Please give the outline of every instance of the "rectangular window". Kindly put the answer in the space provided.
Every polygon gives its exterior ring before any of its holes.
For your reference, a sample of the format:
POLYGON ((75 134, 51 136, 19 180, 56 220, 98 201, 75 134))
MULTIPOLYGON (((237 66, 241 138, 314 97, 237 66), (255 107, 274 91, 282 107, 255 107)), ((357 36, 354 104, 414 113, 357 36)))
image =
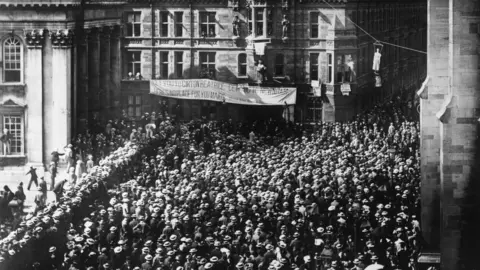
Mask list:
POLYGON ((168 70, 169 62, 169 52, 163 51, 161 52, 160 53, 160 75, 162 79, 168 79, 169 75, 169 68, 168 70))
POLYGON ((319 38, 319 13, 317 12, 311 12, 310 15, 310 20, 311 34, 311 38, 319 38))
POLYGON ((24 136, 23 117, 19 115, 3 115, 3 129, 8 131, 9 137, 9 144, 3 144, 2 150, 5 155, 24 155, 24 136))
POLYGON ((131 13, 127 14, 127 36, 132 37, 136 37, 141 35, 141 20, 140 22, 141 17, 141 13, 139 12, 133 12, 135 13, 131 13))
POLYGON ((328 74, 327 83, 331 83, 333 80, 333 55, 331 53, 327 53, 328 63, 328 74))
POLYGON ((253 14, 252 9, 248 9, 248 20, 249 34, 250 36, 253 32, 253 14))
POLYGON ((183 35, 183 12, 176 12, 174 13, 175 27, 175 37, 182 37, 183 35))
POLYGON ((246 76, 247 74, 247 55, 244 53, 240 53, 238 59, 238 76, 246 76))
POLYGON ((343 62, 344 62, 344 56, 342 55, 337 55, 336 58, 337 59, 336 66, 337 70, 336 75, 336 81, 337 83, 341 83, 344 81, 344 77, 345 69, 343 62))
POLYGON ((277 76, 284 76, 284 60, 285 62, 284 55, 282 54, 277 54, 275 60, 275 64, 274 75, 277 76))
POLYGON ((169 12, 167 11, 161 11, 160 14, 160 36, 163 37, 168 37, 169 21, 169 12))
POLYGON ((216 61, 216 53, 214 52, 200 52, 200 57, 201 77, 204 78, 208 78, 213 79, 215 78, 216 68, 215 59, 216 61))
POLYGON ((137 51, 133 52, 127 52, 127 59, 128 65, 127 69, 129 77, 134 76, 138 73, 142 74, 141 73, 141 53, 140 51, 137 51))
POLYGON ((318 62, 319 54, 317 53, 314 53, 310 54, 310 76, 311 80, 318 80, 319 76, 318 77, 319 69, 319 60, 318 62))
POLYGON ((175 52, 175 74, 176 78, 183 78, 183 52, 175 52))
POLYGON ((261 36, 265 33, 263 32, 264 26, 264 15, 265 13, 263 8, 259 8, 255 10, 255 20, 256 18, 255 32, 257 36, 261 36))
POLYGON ((267 35, 270 36, 273 34, 273 19, 274 15, 273 14, 273 10, 269 9, 267 13, 267 35))
POLYGON ((141 117, 142 113, 142 96, 140 95, 128 95, 127 100, 127 105, 126 103, 127 110, 126 110, 129 117, 137 117, 135 118, 141 117))
POLYGON ((216 21, 215 16, 216 18, 216 13, 214 12, 200 12, 200 35, 203 37, 215 37, 216 35, 215 26, 216 28, 216 21))

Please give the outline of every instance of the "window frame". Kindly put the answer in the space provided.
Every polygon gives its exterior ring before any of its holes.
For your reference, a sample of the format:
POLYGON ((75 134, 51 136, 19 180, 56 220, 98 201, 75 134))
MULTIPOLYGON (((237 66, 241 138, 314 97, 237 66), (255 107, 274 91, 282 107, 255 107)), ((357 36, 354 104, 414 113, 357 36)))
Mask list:
POLYGON ((169 51, 159 51, 159 74, 161 79, 168 79, 169 77, 169 65, 170 61, 169 60, 169 55, 170 57, 169 51))
POLYGON ((310 23, 310 38, 319 38, 320 36, 320 12, 316 12, 310 12, 310 19, 309 17, 310 23), (314 36, 314 30, 316 27, 316 36, 314 36), (316 18, 316 22, 313 21, 314 18, 316 18))
POLYGON ((126 33, 126 37, 141 37, 142 35, 142 30, 141 13, 140 11, 137 11, 133 12, 129 12, 126 14, 127 18, 127 20, 126 27, 127 25, 126 33), (138 35, 135 35, 136 32, 135 27, 137 26, 139 27, 138 31, 138 35), (129 20, 130 16, 132 16, 133 14, 133 19, 131 23, 129 20), (135 21, 136 17, 137 15, 138 17, 138 21, 135 21), (129 34, 129 31, 131 31, 131 34, 129 34))
POLYGON ((134 51, 127 51, 127 74, 126 73, 127 77, 129 72, 130 72, 130 68, 132 71, 132 76, 135 77, 137 73, 141 73, 139 74, 142 75, 142 51, 138 50, 134 51), (135 61, 132 61, 130 55, 136 54, 138 53, 139 55, 139 59, 135 61), (138 65, 138 71, 136 71, 136 65, 138 65))
POLYGON ((333 53, 328 52, 326 53, 327 57, 327 79, 326 83, 332 83, 334 81, 333 78, 334 74, 333 69, 333 53))
POLYGON ((126 111, 128 116, 131 117, 135 118, 139 118, 142 116, 143 106, 143 95, 141 94, 128 94, 126 97, 125 106, 124 110, 126 111), (132 103, 130 103, 130 98, 132 98, 132 103), (130 113, 130 109, 132 109, 132 113, 130 113))
POLYGON ((266 16, 266 12, 265 8, 256 8, 254 11, 255 20, 254 29, 255 36, 263 36, 266 34, 265 31, 266 16), (257 13, 260 12, 261 12, 261 19, 260 22, 257 18, 257 13), (261 33, 259 33, 258 29, 261 29, 261 33), (262 27, 259 27, 260 26, 262 27))
POLYGON ((9 111, 1 112, 0 115, 1 116, 0 121, 2 131, 7 128, 6 119, 14 117, 20 119, 20 135, 18 139, 15 138, 18 137, 13 134, 11 128, 8 128, 9 132, 11 136, 10 150, 8 156, 5 150, 5 144, 2 144, 0 151, 0 156, 6 156, 4 157, 15 156, 25 156, 25 121, 23 112, 19 112, 15 110, 16 111, 9 111), (12 151, 12 149, 14 146, 14 141, 19 142, 20 144, 20 152, 12 151))
POLYGON ((2 40, 2 83, 7 84, 20 84, 24 82, 24 46, 22 41, 19 37, 15 36, 10 36, 2 40), (13 45, 14 52, 13 53, 13 60, 12 58, 7 61, 7 55, 11 55, 12 51, 7 54, 7 48, 12 48, 12 46, 7 46, 6 43, 10 40, 15 43, 17 43, 13 45), (7 81, 7 72, 18 72, 18 80, 7 81), (11 64, 16 65, 18 64, 18 68, 7 68, 7 64, 11 64), (18 46, 19 51, 17 54, 16 50, 18 46), (18 59, 15 58, 18 56, 18 59))
POLYGON ((204 51, 200 51, 199 54, 199 66, 202 73, 205 67, 209 73, 208 76, 210 75, 210 71, 212 70, 212 66, 213 66, 214 75, 213 73, 214 78, 216 75, 216 52, 204 51), (205 60, 207 61, 203 61, 203 57, 204 55, 206 59, 205 60), (212 59, 210 59, 212 56, 213 55, 213 62, 211 62, 212 59))
POLYGON ((182 51, 175 51, 174 54, 174 61, 175 65, 174 69, 175 77, 178 78, 183 78, 183 72, 184 56, 184 52, 182 51))
POLYGON ((177 37, 183 37, 183 20, 184 12, 182 11, 178 11, 174 12, 174 36, 177 37), (181 16, 178 16, 179 15, 181 16))
POLYGON ((215 11, 202 11, 200 12, 199 13, 199 36, 202 37, 211 38, 215 38, 217 35, 217 18, 216 20, 217 12, 215 11), (211 30, 212 24, 215 34, 211 35, 209 30, 211 30), (207 31, 204 36, 202 33, 205 32, 202 30, 205 26, 207 31), (211 19, 212 14, 214 19, 213 22, 209 20, 211 19), (206 19, 205 21, 203 20, 206 19))
POLYGON ((309 67, 310 75, 310 79, 311 81, 316 80, 314 81, 319 81, 320 76, 319 73, 319 62, 320 53, 310 53, 309 57, 310 63, 309 67), (311 60, 316 59, 316 64, 311 60), (316 73, 314 73, 314 69, 316 68, 316 73), (313 73, 314 74, 316 75, 314 79, 313 73))
POLYGON ((247 75, 247 68, 248 70, 247 61, 247 54, 245 53, 239 53, 238 56, 238 77, 246 77, 247 75), (244 61, 241 60, 244 58, 244 61), (241 71, 245 70, 244 71, 244 72, 241 71))
POLYGON ((283 53, 279 53, 275 55, 274 70, 274 77, 285 77, 285 56, 283 53), (282 61, 279 61, 280 60, 282 61))
POLYGON ((169 27, 170 21, 170 12, 165 10, 161 10, 159 13, 159 36, 162 37, 169 37, 170 35, 169 27), (166 22, 165 20, 166 18, 166 22))

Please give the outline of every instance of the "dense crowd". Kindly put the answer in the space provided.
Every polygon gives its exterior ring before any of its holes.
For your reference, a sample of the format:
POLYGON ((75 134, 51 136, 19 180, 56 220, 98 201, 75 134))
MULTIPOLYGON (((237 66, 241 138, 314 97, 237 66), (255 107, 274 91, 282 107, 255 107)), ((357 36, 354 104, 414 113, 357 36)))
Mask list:
POLYGON ((108 122, 104 138, 128 138, 137 149, 140 141, 146 150, 132 153, 126 145, 122 151, 84 152, 102 159, 100 167, 119 169, 92 171, 73 182, 67 180, 58 199, 62 207, 53 213, 48 211, 38 220, 18 225, 20 232, 30 229, 33 233, 21 236, 40 239, 26 247, 4 244, 0 260, 11 269, 168 269, 180 270, 230 269, 363 269, 369 265, 383 265, 390 269, 416 269, 415 262, 422 243, 419 222, 419 181, 418 124, 405 119, 398 105, 391 103, 379 107, 349 123, 321 123, 315 132, 306 132, 301 126, 272 121, 257 123, 209 122, 203 121, 180 124, 164 115, 144 116, 137 129, 130 124, 119 125, 123 120, 108 122), (67 235, 67 243, 62 242, 62 235, 67 235), (14 260, 20 255, 27 260, 14 260), (32 260, 34 265, 24 265, 32 260), (106 177, 96 178, 99 173, 106 177))

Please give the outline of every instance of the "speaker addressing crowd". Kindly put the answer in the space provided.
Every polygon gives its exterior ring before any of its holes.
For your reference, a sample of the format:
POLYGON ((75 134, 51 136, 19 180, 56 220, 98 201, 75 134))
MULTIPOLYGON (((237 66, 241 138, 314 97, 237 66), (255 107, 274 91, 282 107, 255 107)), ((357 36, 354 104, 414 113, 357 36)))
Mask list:
POLYGON ((121 119, 110 121, 102 132, 79 136, 72 149, 78 159, 100 160, 101 171, 92 167, 73 180, 62 181, 62 188, 56 189, 57 203, 40 210, 36 217, 27 217, 14 228, 14 240, 2 244, 0 263, 7 269, 163 269, 168 270, 241 269, 364 269, 370 265, 383 266, 387 269, 416 269, 415 263, 422 246, 419 218, 419 125, 404 116, 400 102, 395 101, 375 108, 349 123, 319 123, 316 132, 307 131, 303 126, 270 120, 265 122, 246 123, 199 121, 181 124, 163 113, 144 115, 139 123, 121 119))

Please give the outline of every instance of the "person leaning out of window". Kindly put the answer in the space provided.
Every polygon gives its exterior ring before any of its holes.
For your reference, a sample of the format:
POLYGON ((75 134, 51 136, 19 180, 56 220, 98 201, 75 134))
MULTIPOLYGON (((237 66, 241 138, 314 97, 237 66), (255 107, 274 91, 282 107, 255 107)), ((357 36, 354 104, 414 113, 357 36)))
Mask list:
POLYGON ((5 129, 4 128, 3 133, 0 137, 0 141, 1 141, 4 147, 3 148, 5 152, 4 153, 5 155, 9 155, 10 153, 11 133, 10 135, 10 132, 7 130, 9 129, 5 129))

